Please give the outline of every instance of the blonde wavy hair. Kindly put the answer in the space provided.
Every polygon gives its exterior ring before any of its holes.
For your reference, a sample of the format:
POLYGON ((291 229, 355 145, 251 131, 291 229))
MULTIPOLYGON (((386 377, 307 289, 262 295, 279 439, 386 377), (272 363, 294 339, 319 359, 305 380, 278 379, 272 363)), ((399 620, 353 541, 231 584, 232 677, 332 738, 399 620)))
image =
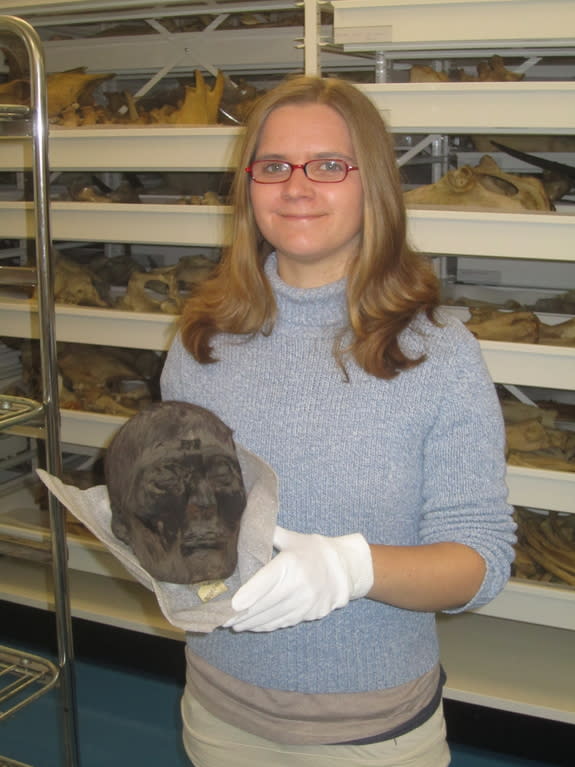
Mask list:
POLYGON ((406 239, 406 214, 392 140, 378 111, 369 98, 352 84, 336 78, 299 76, 287 79, 258 99, 247 120, 239 160, 239 168, 232 185, 233 219, 231 241, 212 277, 202 283, 197 292, 187 301, 182 315, 180 328, 183 344, 199 363, 216 362, 211 341, 217 333, 226 333, 250 336, 259 333, 272 333, 276 314, 275 300, 263 267, 272 247, 262 236, 256 224, 250 198, 250 177, 243 169, 251 164, 256 152, 262 125, 273 110, 288 104, 326 104, 336 111, 346 120, 360 171, 364 194, 363 228, 358 256, 349 264, 347 276, 347 301, 349 326, 334 345, 334 357, 343 370, 348 354, 369 374, 386 379, 425 360, 425 356, 415 359, 407 357, 400 348, 398 337, 418 313, 423 312, 431 319, 439 301, 438 282, 428 259, 410 248, 406 239))

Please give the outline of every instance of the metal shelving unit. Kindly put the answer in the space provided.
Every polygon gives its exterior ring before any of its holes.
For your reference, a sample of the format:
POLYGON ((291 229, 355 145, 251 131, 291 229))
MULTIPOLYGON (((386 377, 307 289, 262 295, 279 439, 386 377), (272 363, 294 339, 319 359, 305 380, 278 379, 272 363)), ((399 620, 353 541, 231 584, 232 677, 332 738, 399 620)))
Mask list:
MULTIPOLYGON (((44 59, 41 41, 34 29, 24 20, 11 16, 0 16, 0 33, 10 35, 24 45, 29 63, 31 94, 29 107, 0 106, 0 121, 11 122, 10 132, 20 132, 32 144, 32 169, 34 204, 35 265, 31 267, 0 267, 0 285, 35 285, 37 292, 42 382, 42 402, 4 395, 0 396, 0 430, 42 416, 42 435, 46 445, 46 467, 51 474, 61 475, 60 425, 56 359, 55 318, 52 284, 51 241, 48 188, 48 130, 44 59)), ((51 533, 50 559, 52 566, 58 647, 58 665, 34 655, 19 652, 8 647, 0 647, 0 679, 7 682, 0 689, 0 702, 6 706, 0 715, 0 719, 14 714, 58 683, 61 695, 61 715, 65 763, 66 767, 79 765, 73 651, 66 559, 67 555, 63 512, 56 498, 50 493, 48 499, 51 533)), ((10 764, 15 763, 0 756, 0 762, 10 764)))

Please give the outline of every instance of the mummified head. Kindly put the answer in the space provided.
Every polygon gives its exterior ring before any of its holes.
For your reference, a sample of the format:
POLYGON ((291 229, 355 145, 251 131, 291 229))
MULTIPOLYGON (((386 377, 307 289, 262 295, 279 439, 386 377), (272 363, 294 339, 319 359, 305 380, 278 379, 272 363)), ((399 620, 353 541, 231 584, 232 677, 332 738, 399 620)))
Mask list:
POLYGON ((151 576, 159 580, 177 583, 192 583, 204 580, 228 578, 233 572, 237 562, 237 544, 241 517, 246 504, 246 493, 231 431, 213 412, 189 403, 169 401, 154 404, 130 418, 116 434, 106 452, 105 469, 111 508, 113 533, 131 548, 141 564, 151 576))

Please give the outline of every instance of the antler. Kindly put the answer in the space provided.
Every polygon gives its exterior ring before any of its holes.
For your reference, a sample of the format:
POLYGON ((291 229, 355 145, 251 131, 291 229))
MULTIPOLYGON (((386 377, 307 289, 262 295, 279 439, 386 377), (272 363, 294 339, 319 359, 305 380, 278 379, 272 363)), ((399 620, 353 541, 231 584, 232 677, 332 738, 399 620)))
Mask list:
POLYGON ((491 143, 498 149, 514 157, 537 167, 566 175, 575 180, 575 167, 540 157, 514 149, 491 139, 491 143))

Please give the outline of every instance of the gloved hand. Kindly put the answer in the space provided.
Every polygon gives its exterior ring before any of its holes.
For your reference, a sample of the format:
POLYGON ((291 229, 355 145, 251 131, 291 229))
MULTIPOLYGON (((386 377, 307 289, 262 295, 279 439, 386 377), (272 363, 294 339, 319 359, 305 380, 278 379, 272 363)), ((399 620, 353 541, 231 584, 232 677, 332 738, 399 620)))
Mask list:
POLYGON ((287 530, 278 526, 275 530, 273 544, 280 552, 241 587, 232 598, 232 608, 242 614, 231 619, 224 625, 238 631, 253 631, 264 632, 295 625, 303 621, 321 618, 333 610, 347 604, 350 600, 365 596, 373 586, 373 567, 370 549, 364 537, 359 533, 338 537, 328 537, 317 534, 303 534, 287 530))

